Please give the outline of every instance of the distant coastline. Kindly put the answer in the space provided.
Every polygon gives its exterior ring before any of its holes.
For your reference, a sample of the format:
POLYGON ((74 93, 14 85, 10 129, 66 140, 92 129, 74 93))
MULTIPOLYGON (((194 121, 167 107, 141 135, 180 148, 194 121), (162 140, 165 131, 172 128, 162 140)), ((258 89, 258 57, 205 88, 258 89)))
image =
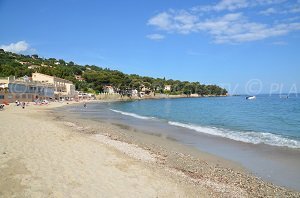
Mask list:
MULTIPOLYGON (((213 95, 220 96, 225 95, 228 93, 226 89, 214 84, 205 84, 198 82, 183 81, 163 78, 157 78, 146 76, 142 76, 135 74, 126 74, 120 71, 107 68, 100 67, 93 65, 80 65, 71 61, 67 62, 61 59, 51 58, 44 58, 40 57, 36 54, 31 55, 25 55, 7 52, 0 48, 0 75, 0 79, 4 77, 7 79, 11 76, 15 76, 15 79, 22 79, 26 81, 31 78, 33 81, 39 80, 43 82, 61 81, 63 83, 71 84, 75 90, 67 93, 68 97, 67 98, 85 97, 89 95, 116 94, 136 98, 152 97, 157 98, 157 95, 170 95, 167 97, 181 97, 208 96, 213 95), (54 77, 54 81, 50 79, 54 77), (72 93, 75 91, 79 93, 72 93)), ((53 83, 56 92, 62 92, 63 89, 69 90, 69 88, 65 88, 55 87, 57 83, 53 83)), ((56 96, 54 97, 58 99, 60 97, 56 96)), ((62 95, 60 93, 55 95, 62 95)))

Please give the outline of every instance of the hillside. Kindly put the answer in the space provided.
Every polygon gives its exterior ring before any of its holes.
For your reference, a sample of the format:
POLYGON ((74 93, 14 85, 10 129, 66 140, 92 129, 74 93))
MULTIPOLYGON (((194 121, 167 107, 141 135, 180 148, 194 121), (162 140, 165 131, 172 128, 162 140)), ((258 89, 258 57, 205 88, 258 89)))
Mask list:
POLYGON ((0 48, 0 77, 14 76, 19 77, 26 76, 31 76, 33 72, 37 72, 62 78, 72 81, 75 85, 77 90, 88 92, 97 92, 95 93, 103 92, 103 86, 108 85, 112 86, 121 93, 127 92, 125 90, 135 89, 140 90, 142 86, 143 86, 157 93, 164 93, 177 95, 178 94, 184 94, 188 95, 192 94, 207 95, 223 95, 227 94, 227 90, 215 85, 205 85, 198 82, 191 82, 160 78, 155 78, 133 74, 125 74, 119 71, 100 67, 93 65, 78 65, 71 61, 67 62, 61 59, 49 58, 42 58, 37 55, 25 55, 6 52, 0 48), (171 90, 165 90, 165 85, 171 85, 171 90))

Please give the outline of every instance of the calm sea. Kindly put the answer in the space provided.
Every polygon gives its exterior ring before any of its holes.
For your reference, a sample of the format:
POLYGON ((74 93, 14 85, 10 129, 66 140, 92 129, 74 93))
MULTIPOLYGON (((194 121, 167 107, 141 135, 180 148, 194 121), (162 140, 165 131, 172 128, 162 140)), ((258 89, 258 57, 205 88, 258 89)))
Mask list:
POLYGON ((247 100, 242 96, 226 97, 204 98, 189 98, 175 99, 153 100, 145 100, 129 102, 110 103, 108 107, 114 113, 133 117, 138 119, 158 121, 195 131, 199 133, 203 133, 226 138, 238 141, 256 144, 262 143, 277 146, 284 146, 294 148, 300 148, 300 98, 295 95, 290 95, 288 99, 277 95, 260 95, 254 100, 247 100))

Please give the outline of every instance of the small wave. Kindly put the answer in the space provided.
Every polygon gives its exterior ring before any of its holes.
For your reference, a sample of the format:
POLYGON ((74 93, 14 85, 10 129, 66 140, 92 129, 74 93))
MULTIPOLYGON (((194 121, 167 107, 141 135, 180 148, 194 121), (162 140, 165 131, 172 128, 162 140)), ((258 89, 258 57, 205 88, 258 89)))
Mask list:
POLYGON ((147 120, 154 119, 154 117, 150 117, 142 116, 132 113, 120 111, 112 109, 110 109, 111 111, 125 115, 130 116, 135 118, 147 120))
MULTIPOLYGON (((270 145, 274 146, 278 146, 294 148, 300 148, 300 141, 295 140, 284 137, 283 136, 265 132, 249 132, 233 131, 221 128, 213 127, 206 127, 193 124, 187 124, 178 122, 168 121, 168 124, 175 126, 181 127, 196 131, 198 132, 207 134, 221 137, 231 139, 237 141, 255 144, 261 144, 261 143, 270 145)), ((149 117, 143 116, 133 113, 125 112, 117 110, 111 109, 110 108, 111 111, 136 118, 146 120, 151 120, 156 118, 154 117, 149 117)))
POLYGON ((299 141, 290 139, 282 136, 264 132, 246 132, 232 131, 220 128, 212 127, 205 127, 197 125, 190 124, 186 124, 182 123, 169 121, 168 123, 173 126, 177 126, 193 130, 202 133, 210 134, 211 135, 218 136, 238 141, 255 144, 259 144, 262 143, 274 146, 283 146, 293 148, 300 148, 300 143, 299 141))

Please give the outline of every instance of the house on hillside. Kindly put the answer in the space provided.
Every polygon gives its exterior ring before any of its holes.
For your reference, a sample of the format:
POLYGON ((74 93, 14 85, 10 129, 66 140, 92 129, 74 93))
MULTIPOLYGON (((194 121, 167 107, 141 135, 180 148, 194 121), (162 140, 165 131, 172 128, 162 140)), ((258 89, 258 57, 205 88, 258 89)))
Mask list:
POLYGON ((140 97, 143 97, 146 93, 146 95, 150 95, 152 93, 151 89, 145 86, 146 85, 141 85, 140 90, 141 90, 140 95, 144 95, 140 97))
POLYGON ((74 76, 76 80, 80 81, 84 81, 84 77, 83 79, 81 75, 76 75, 74 76))
POLYGON ((17 61, 18 62, 23 65, 31 64, 29 62, 17 61))
POLYGON ((36 69, 40 67, 39 65, 32 65, 28 66, 28 69, 36 69))
POLYGON ((103 89, 104 93, 113 94, 115 93, 114 88, 111 86, 104 86, 103 89))
POLYGON ((171 85, 165 85, 164 88, 165 91, 171 91, 171 85))

